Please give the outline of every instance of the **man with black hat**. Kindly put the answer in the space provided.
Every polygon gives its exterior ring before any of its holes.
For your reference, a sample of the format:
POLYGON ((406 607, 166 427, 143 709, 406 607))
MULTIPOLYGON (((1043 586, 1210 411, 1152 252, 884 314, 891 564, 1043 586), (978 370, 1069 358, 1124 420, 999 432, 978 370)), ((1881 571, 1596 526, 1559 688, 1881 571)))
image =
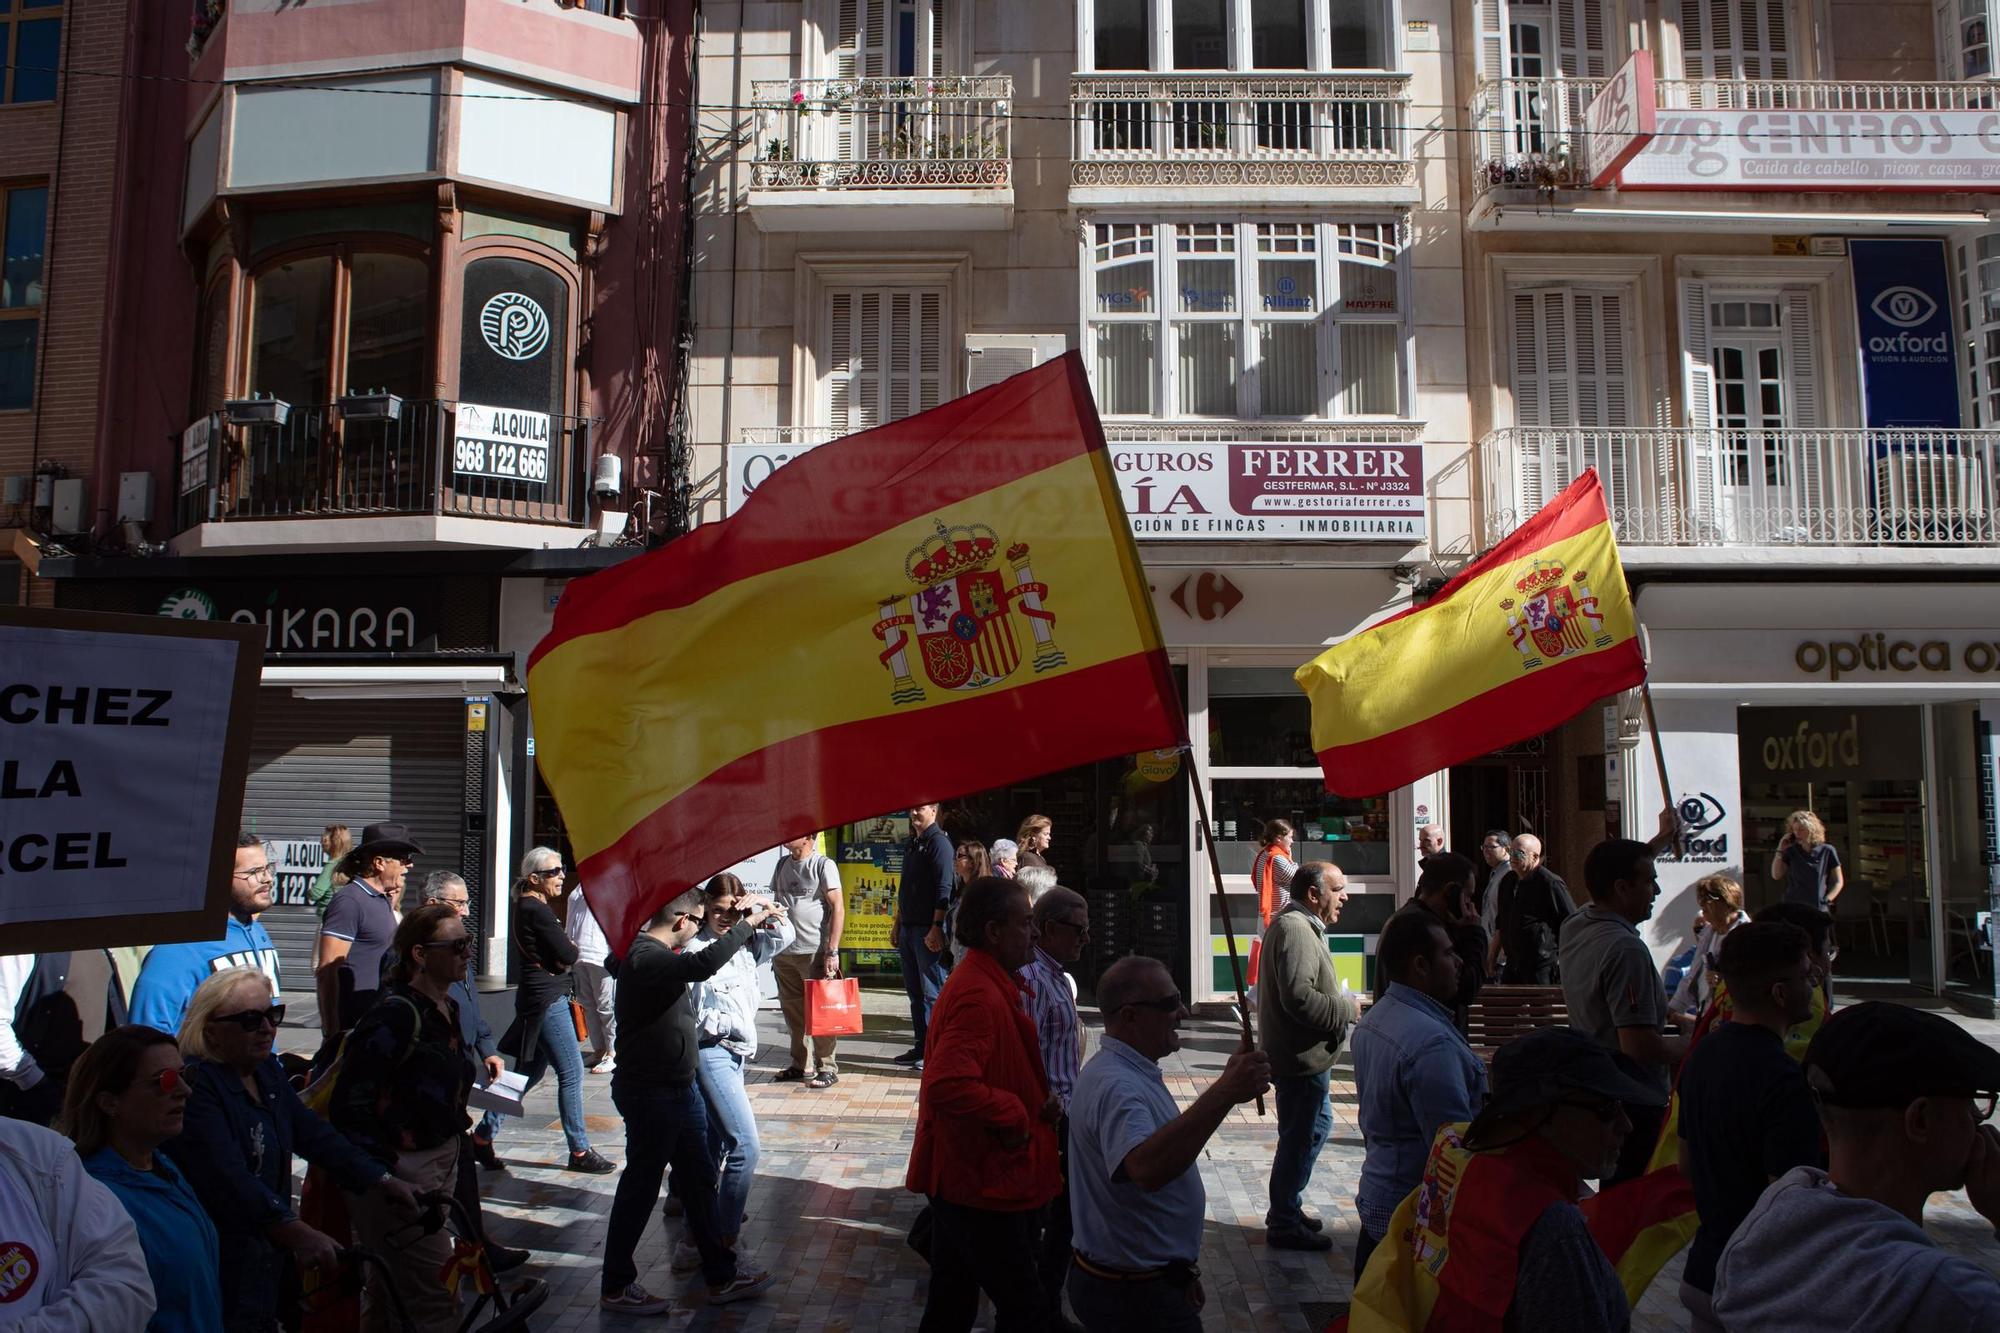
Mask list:
POLYGON ((2000 1094, 2000 1054, 1942 1017, 1880 1001, 1847 1006, 1827 1020, 1808 1047, 1804 1070, 1830 1147, 1828 1171, 1798 1166, 1771 1184, 1739 1228, 1719 1262, 1713 1307, 1727 1330, 1895 1333, 1968 1333, 2000 1327, 2000 1281, 1979 1265, 1943 1251, 1923 1230, 1923 1211, 1930 1194, 1962 1188, 1985 1221, 2000 1227, 2000 1134, 1989 1122, 2000 1094))
POLYGON ((321 1030, 328 1043, 350 1029, 374 1002, 380 983, 383 956, 390 948, 397 925, 396 904, 409 869, 422 850, 401 823, 382 822, 365 826, 362 840, 336 865, 336 876, 348 879, 329 903, 321 928, 316 983, 321 1030))
POLYGON ((1354 1306, 1390 1321, 1406 1318, 1418 1291, 1428 1291, 1432 1328, 1491 1328, 1497 1325, 1505 1333, 1623 1333, 1631 1327, 1631 1309, 1617 1275, 1578 1207, 1583 1181, 1608 1174, 1632 1125, 1625 1108, 1660 1098, 1634 1062, 1568 1027, 1540 1028, 1501 1047, 1493 1056, 1488 1106, 1459 1134, 1454 1126, 1441 1130, 1418 1188, 1400 1204, 1382 1245, 1354 1290, 1354 1306))

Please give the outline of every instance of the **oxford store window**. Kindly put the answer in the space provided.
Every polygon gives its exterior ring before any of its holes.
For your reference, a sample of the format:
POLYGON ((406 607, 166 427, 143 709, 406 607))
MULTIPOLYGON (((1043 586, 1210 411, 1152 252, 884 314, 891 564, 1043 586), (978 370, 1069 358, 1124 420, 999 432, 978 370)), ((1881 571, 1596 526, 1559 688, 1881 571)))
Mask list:
POLYGON ((1106 416, 1283 419, 1400 417, 1406 406, 1405 264, 1396 223, 1265 222, 1097 223, 1088 232, 1084 297, 1096 394, 1106 416))
POLYGON ((1080 51, 1089 62, 1088 72, 1142 71, 1383 70, 1400 68, 1402 56, 1397 34, 1399 6, 1392 0, 1083 0, 1079 7, 1080 51))

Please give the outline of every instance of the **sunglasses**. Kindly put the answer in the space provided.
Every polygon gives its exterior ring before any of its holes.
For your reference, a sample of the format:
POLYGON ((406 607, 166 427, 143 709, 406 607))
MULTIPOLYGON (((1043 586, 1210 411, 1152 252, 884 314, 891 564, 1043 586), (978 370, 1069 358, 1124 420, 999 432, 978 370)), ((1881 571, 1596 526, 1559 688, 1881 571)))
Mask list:
POLYGON ((455 940, 426 942, 415 947, 425 951, 440 949, 448 949, 460 956, 469 956, 472 949, 472 941, 468 938, 462 938, 455 940))
POLYGON ((151 1085, 162 1095, 168 1095, 185 1084, 183 1068, 176 1066, 162 1069, 153 1075, 136 1081, 140 1085, 151 1085))
POLYGON ((529 878, 543 879, 561 876, 565 873, 561 867, 550 869, 530 872, 529 878))
POLYGON ((1182 996, 1176 991, 1165 996, 1146 1000, 1130 1001, 1130 1005, 1149 1009, 1162 1013, 1177 1013, 1182 1007, 1182 996))
POLYGON ((268 1022, 274 1031, 281 1026, 286 1009, 284 1003, 214 1017, 210 1021, 219 1024, 233 1024, 247 1033, 256 1033, 268 1022))

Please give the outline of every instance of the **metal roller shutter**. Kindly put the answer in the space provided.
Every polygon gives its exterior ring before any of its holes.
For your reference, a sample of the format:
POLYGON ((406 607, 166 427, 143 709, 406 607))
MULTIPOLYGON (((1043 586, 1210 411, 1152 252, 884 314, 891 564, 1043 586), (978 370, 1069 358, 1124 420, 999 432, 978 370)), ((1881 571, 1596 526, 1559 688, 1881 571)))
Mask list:
MULTIPOLYGON (((413 878, 438 868, 455 868, 460 853, 465 797, 465 707, 461 699, 303 700, 282 689, 265 688, 259 694, 245 797, 244 828, 268 839, 318 839, 327 823, 347 823, 358 839, 365 824, 387 820, 402 822, 426 852, 412 872, 413 878)), ((310 963, 317 918, 309 905, 278 904, 262 917, 280 955, 282 987, 300 999, 311 994, 310 963)))

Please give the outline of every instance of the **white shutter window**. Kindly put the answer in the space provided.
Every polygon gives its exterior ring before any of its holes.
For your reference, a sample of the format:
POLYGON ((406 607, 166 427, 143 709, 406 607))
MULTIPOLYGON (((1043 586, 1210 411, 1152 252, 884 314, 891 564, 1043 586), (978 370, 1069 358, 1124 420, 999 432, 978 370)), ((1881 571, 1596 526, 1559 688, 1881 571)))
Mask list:
POLYGON ((1560 70, 1565 76, 1575 78, 1605 78, 1610 74, 1607 40, 1606 0, 1555 0, 1554 9, 1558 34, 1560 70))
MULTIPOLYGON (((885 77, 888 73, 890 0, 840 0, 833 62, 834 78, 844 81, 885 77)), ((876 159, 885 128, 878 116, 851 108, 875 104, 849 98, 847 107, 833 117, 837 162, 856 162, 876 159)))
MULTIPOLYGON (((1786 0, 1680 0, 1681 32, 1684 77, 1694 80, 1784 80, 1791 77, 1786 0)), ((1698 99, 1699 105, 1719 105, 1714 99, 1722 89, 1698 99)))
POLYGON ((826 424, 840 435, 868 429, 938 406, 945 399, 947 372, 945 292, 941 289, 897 288, 833 288, 828 291, 822 355, 826 424))
POLYGON ((1937 0, 1935 11, 1935 33, 1939 79, 1943 81, 1964 81, 1987 78, 1992 74, 1990 0, 1937 0))
MULTIPOLYGON (((1507 0, 1478 0, 1477 5, 1479 75, 1484 79, 1497 81, 1510 75, 1507 0)), ((1502 161, 1507 156, 1507 128, 1501 117, 1489 116, 1485 142, 1481 145, 1483 160, 1494 162, 1502 161)))
MULTIPOLYGON (((1794 288, 1783 293, 1782 312, 1786 382, 1786 426, 1794 431, 1811 432, 1823 424, 1816 321, 1812 291, 1794 288)), ((1827 488, 1826 463, 1817 434, 1798 435, 1788 431, 1789 438, 1784 447, 1794 466, 1797 490, 1791 500, 1794 510, 1815 538, 1830 535, 1832 519, 1826 508, 1827 488)))
POLYGON ((1557 288, 1514 292, 1514 386, 1517 424, 1526 427, 1622 428, 1631 425, 1625 294, 1621 291, 1557 288))
POLYGON ((1699 540, 1709 530, 1717 516, 1717 481, 1719 434, 1715 428, 1715 392, 1709 340, 1707 283, 1683 279, 1680 284, 1682 331, 1683 403, 1686 425, 1693 430, 1683 463, 1686 469, 1685 511, 1679 518, 1699 540))

